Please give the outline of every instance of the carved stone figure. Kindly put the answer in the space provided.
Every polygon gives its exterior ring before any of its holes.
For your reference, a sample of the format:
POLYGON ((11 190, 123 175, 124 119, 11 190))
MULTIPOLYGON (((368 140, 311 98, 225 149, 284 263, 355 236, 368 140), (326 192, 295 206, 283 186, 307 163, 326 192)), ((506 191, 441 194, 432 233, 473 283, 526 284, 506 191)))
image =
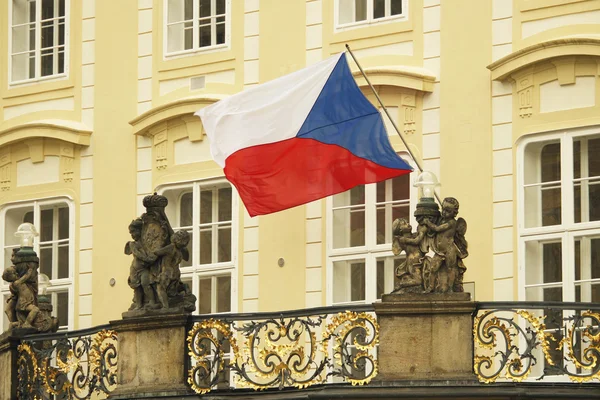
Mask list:
POLYGON ((463 276, 466 269, 462 260, 468 256, 467 245, 465 237, 467 225, 463 218, 455 219, 458 213, 459 203, 455 198, 449 197, 442 202, 442 210, 441 214, 429 204, 418 206, 415 215, 419 224, 416 234, 412 232, 412 228, 405 219, 396 219, 392 225, 394 238, 392 249, 395 256, 405 252, 406 259, 398 268, 396 272, 396 283, 394 293, 436 293, 463 292, 463 276))
POLYGON ((9 283, 9 289, 11 294, 6 303, 5 308, 5 313, 10 324, 9 330, 19 329, 30 330, 40 332, 55 332, 58 328, 58 321, 55 317, 51 317, 48 313, 40 311, 38 300, 38 270, 39 260, 35 253, 31 254, 19 251, 21 249, 14 249, 11 255, 11 260, 14 265, 6 268, 3 273, 2 278, 9 283))
POLYGON ((128 283, 134 291, 133 302, 128 312, 123 313, 124 317, 140 316, 150 313, 166 313, 191 312, 195 310, 196 297, 192 294, 188 286, 181 281, 179 265, 182 260, 189 260, 189 254, 187 248, 190 238, 188 232, 184 231, 173 232, 165 212, 165 208, 168 204, 167 197, 155 194, 144 197, 143 203, 147 211, 129 224, 129 231, 133 240, 126 243, 125 248, 125 254, 133 256, 128 283))

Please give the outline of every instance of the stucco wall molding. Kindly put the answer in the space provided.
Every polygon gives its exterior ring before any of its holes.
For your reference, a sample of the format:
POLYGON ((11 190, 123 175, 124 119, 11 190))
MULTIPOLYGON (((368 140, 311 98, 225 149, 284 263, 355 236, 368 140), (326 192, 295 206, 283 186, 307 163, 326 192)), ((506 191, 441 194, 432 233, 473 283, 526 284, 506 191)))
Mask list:
POLYGON ((222 95, 209 95, 205 96, 198 96, 188 97, 154 107, 138 116, 129 123, 133 128, 134 135, 149 135, 149 130, 156 125, 171 119, 182 116, 191 115, 199 109, 203 107, 214 103, 226 97, 222 95))
POLYGON ((584 55, 600 57, 600 35, 596 36, 582 37, 564 37, 537 43, 514 52, 494 62, 486 67, 491 70, 491 75, 493 80, 501 81, 506 79, 516 72, 522 69, 540 62, 558 57, 584 55))
MULTIPOLYGON (((411 89, 423 92, 433 92, 433 85, 436 79, 435 74, 423 68, 406 66, 397 66, 395 67, 375 67, 365 68, 364 70, 371 83, 376 86, 391 86, 411 89)), ((367 83, 360 71, 354 71, 353 74, 359 86, 367 86, 367 83)))
POLYGON ((44 121, 36 121, 11 127, 0 131, 0 147, 23 140, 38 138, 48 138, 55 139, 74 144, 84 146, 90 146, 90 138, 92 131, 83 124, 71 121, 55 120, 46 120, 44 121))

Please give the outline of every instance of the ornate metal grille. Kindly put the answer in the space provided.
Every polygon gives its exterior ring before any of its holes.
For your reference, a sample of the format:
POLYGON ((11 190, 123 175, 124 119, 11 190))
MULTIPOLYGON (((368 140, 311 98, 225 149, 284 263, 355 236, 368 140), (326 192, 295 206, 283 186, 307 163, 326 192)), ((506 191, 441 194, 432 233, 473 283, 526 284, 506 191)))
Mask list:
POLYGON ((508 302, 506 303, 479 303, 479 310, 474 321, 474 333, 475 346, 474 371, 480 381, 486 383, 492 383, 498 380, 506 380, 521 382, 529 377, 541 380, 552 376, 559 380, 563 377, 579 383, 600 380, 600 305, 591 303, 533 302, 508 302))
POLYGON ((79 399, 104 398, 116 387, 117 379, 116 375, 118 354, 117 341, 117 334, 106 325, 97 327, 91 330, 76 331, 60 334, 42 334, 24 338, 18 348, 17 370, 18 376, 18 384, 17 391, 19 399, 79 399))
POLYGON ((372 310, 372 306, 319 308, 279 313, 264 313, 249 315, 221 315, 217 317, 195 317, 196 321, 188 335, 188 347, 191 363, 188 376, 189 385, 197 394, 204 394, 216 388, 251 388, 257 390, 272 388, 282 389, 288 387, 302 388, 336 379, 356 385, 366 384, 377 375, 376 347, 378 342, 379 327, 374 316, 366 312, 372 310))

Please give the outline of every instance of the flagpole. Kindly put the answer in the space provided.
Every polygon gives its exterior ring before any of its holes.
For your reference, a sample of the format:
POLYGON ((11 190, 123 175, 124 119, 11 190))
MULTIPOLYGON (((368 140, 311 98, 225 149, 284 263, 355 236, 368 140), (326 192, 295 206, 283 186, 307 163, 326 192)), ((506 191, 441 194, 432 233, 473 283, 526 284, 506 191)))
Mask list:
MULTIPOLYGON (((389 119, 397 133, 416 165, 419 171, 423 172, 423 168, 418 160, 414 155, 407 143, 405 139, 402 135, 394 120, 389 113, 375 89, 369 80, 361 66, 350 48, 348 44, 344 45, 358 67, 362 75, 371 89, 377 100, 389 119)), ((441 205, 441 202, 437 192, 434 191, 435 197, 441 205)))

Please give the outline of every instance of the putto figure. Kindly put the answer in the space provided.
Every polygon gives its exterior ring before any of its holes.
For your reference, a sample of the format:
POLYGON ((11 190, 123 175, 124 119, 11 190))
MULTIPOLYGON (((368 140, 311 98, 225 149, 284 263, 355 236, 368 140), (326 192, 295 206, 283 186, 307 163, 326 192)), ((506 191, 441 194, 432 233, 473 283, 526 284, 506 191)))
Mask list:
POLYGON ((187 248, 190 238, 188 232, 184 231, 173 232, 165 212, 165 208, 168 204, 167 197, 155 194, 144 197, 143 202, 146 212, 129 224, 129 231, 133 240, 126 243, 125 248, 125 254, 133 256, 128 281, 129 285, 134 291, 133 301, 129 311, 123 313, 123 317, 132 317, 155 313, 174 313, 191 312, 195 310, 196 297, 192 294, 188 286, 181 281, 179 265, 182 260, 188 260, 189 256, 187 248))
POLYGON ((9 330, 20 329, 42 332, 55 332, 58 328, 58 320, 47 313, 41 311, 38 302, 38 270, 39 260, 35 253, 31 254, 21 254, 18 248, 13 250, 11 257, 11 261, 14 265, 6 268, 2 274, 2 278, 9 283, 9 290, 11 294, 7 300, 4 311, 9 322, 9 330))
POLYGON ((436 293, 463 292, 463 276, 466 269, 462 260, 468 256, 467 243, 465 236, 467 225, 463 218, 456 218, 459 208, 459 203, 453 196, 443 199, 441 217, 438 211, 436 215, 430 211, 423 214, 415 213, 419 225, 416 233, 411 233, 411 227, 405 219, 396 219, 393 224, 393 232, 394 238, 392 249, 395 255, 406 253, 406 259, 396 272, 396 283, 394 293, 436 293))

